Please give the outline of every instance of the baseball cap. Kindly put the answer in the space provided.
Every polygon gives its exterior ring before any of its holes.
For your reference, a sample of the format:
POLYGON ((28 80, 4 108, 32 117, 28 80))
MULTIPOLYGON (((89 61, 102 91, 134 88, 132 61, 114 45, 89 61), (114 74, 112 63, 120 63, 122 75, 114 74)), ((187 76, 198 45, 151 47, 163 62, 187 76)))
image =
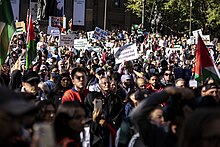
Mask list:
POLYGON ((218 85, 214 83, 210 83, 210 84, 205 85, 205 91, 212 89, 216 89, 214 88, 218 89, 218 85))
POLYGON ((11 115, 18 116, 24 114, 33 110, 37 110, 36 106, 33 104, 27 101, 23 98, 21 94, 15 93, 14 91, 7 89, 9 88, 4 87, 0 87, 0 94, 1 92, 0 101, 0 109, 11 115))
POLYGON ((94 71, 97 73, 102 72, 100 71, 104 71, 104 69, 100 67, 99 67, 94 71))
POLYGON ((131 76, 129 75, 122 75, 121 78, 121 82, 125 82, 126 80, 131 79, 131 76))

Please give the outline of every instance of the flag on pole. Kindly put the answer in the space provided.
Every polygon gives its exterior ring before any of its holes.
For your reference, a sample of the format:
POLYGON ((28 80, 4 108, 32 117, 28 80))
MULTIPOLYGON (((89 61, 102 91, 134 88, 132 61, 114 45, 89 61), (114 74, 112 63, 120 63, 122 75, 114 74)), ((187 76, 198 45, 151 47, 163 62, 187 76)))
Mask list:
POLYGON ((0 65, 2 65, 7 56, 8 51, 11 38, 12 38, 14 31, 15 33, 15 29, 13 13, 10 0, 0 0, 0 65))
POLYGON ((198 35, 197 49, 196 52, 196 62, 195 75, 195 79, 200 82, 205 80, 207 77, 211 77, 218 81, 220 80, 220 76, 219 72, 210 55, 207 48, 206 47, 200 35, 198 35))
POLYGON ((32 17, 30 13, 29 18, 28 30, 27 39, 27 45, 26 60, 26 69, 29 69, 32 64, 32 61, 36 58, 37 54, 36 47, 34 39, 34 29, 32 21, 32 17))

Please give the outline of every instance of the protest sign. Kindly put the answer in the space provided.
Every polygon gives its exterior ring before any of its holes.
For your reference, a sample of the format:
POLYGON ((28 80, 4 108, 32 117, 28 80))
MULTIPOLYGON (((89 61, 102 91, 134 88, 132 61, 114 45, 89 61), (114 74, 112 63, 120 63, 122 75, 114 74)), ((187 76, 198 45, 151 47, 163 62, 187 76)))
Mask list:
POLYGON ((24 21, 20 21, 22 22, 17 22, 15 23, 16 27, 16 31, 17 33, 21 33, 26 32, 26 27, 24 21))
POLYGON ((87 31, 87 36, 88 40, 91 39, 92 39, 94 32, 95 31, 89 31, 88 33, 87 31))
POLYGON ((88 39, 75 39, 74 42, 74 48, 78 50, 87 48, 87 43, 88 45, 87 40, 88 39))
POLYGON ((100 40, 101 39, 105 39, 107 36, 107 32, 98 27, 96 27, 94 31, 93 38, 100 40))
POLYGON ((174 47, 172 48, 166 48, 166 50, 165 51, 168 56, 170 56, 171 53, 178 53, 182 54, 183 53, 182 46, 180 45, 174 45, 174 47))
POLYGON ((128 61, 136 59, 139 57, 137 50, 137 48, 136 44, 132 44, 130 45, 126 45, 119 48, 115 48, 114 51, 115 60, 116 64, 121 63, 124 61, 128 61))
POLYGON ((48 34, 50 34, 54 36, 59 36, 60 35, 60 31, 59 28, 55 27, 48 26, 47 33, 48 34))
POLYGON ((210 40, 210 35, 202 35, 201 37, 204 42, 205 45, 209 45, 211 43, 210 40))
POLYGON ((60 38, 60 46, 65 46, 63 45, 70 46, 74 46, 74 35, 61 35, 60 38))
POLYGON ((49 16, 49 26, 54 27, 63 28, 63 24, 64 24, 63 20, 65 20, 64 17, 61 17, 49 16))
POLYGON ((197 29, 199 30, 196 30, 192 32, 194 37, 195 37, 195 44, 197 44, 198 37, 198 33, 200 36, 203 36, 202 31, 202 29, 197 29))
POLYGON ((96 39, 94 37, 93 39, 94 31, 89 31, 88 33, 87 31, 87 36, 88 40, 92 40, 92 42, 96 42, 96 39))

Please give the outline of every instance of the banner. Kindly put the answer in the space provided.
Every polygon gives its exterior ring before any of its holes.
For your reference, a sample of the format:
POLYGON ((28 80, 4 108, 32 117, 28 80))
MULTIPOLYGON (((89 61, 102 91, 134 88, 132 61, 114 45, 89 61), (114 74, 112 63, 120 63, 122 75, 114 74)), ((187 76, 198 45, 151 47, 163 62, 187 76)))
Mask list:
POLYGON ((74 0, 73 13, 73 25, 80 26, 84 26, 85 24, 85 0, 74 0))
POLYGON ((65 45, 70 46, 74 46, 74 35, 61 35, 60 38, 60 46, 64 46, 65 45))
POLYGON ((122 63, 124 61, 128 61, 136 59, 139 57, 137 50, 137 48, 136 44, 131 44, 133 45, 129 45, 123 46, 119 48, 115 48, 114 51, 115 60, 116 64, 122 63))
POLYGON ((37 1, 35 0, 36 1, 32 0, 30 2, 30 10, 32 17, 33 20, 36 20, 37 18, 37 1))
POLYGON ((11 2, 11 4, 13 12, 14 17, 14 21, 19 20, 19 12, 20 0, 10 0, 11 2))
POLYGON ((100 40, 101 39, 105 39, 107 36, 107 32, 98 27, 96 27, 94 31, 93 38, 100 40))
POLYGON ((78 50, 87 48, 87 43, 88 45, 87 39, 75 39, 74 42, 74 48, 78 50))
POLYGON ((57 14, 56 16, 61 17, 64 15, 64 0, 56 0, 57 6, 56 5, 57 9, 56 15, 57 14))

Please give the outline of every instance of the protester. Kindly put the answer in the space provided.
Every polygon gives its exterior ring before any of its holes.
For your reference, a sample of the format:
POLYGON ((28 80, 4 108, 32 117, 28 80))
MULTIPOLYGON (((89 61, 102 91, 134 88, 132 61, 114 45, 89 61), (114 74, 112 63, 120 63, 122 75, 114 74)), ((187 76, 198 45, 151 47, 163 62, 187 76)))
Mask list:
MULTIPOLYGON (((140 137, 145 146, 167 146, 172 147, 170 146, 175 146, 176 142, 176 140, 172 137, 173 132, 175 134, 174 130, 167 130, 165 126, 161 125, 152 124, 150 119, 149 118, 149 114, 158 107, 159 104, 162 103, 167 100, 167 99, 169 95, 180 94, 182 95, 181 99, 184 100, 189 100, 194 97, 194 95, 192 91, 188 89, 177 88, 171 87, 167 87, 169 88, 165 88, 162 92, 155 93, 152 95, 147 99, 142 101, 138 106, 131 114, 131 120, 132 120, 140 135, 140 137)), ((183 111, 183 106, 178 110, 183 111)), ((174 104, 172 105, 178 105, 176 104, 178 103, 174 104)), ((172 126, 169 127, 172 128, 172 126)))
POLYGON ((73 85, 72 89, 67 90, 64 94, 61 101, 62 101, 63 104, 66 101, 75 101, 84 102, 85 96, 87 95, 88 91, 86 88, 86 84, 87 80, 86 73, 85 69, 81 67, 80 67, 73 69, 73 71, 71 72, 71 76, 72 82, 74 86, 73 85))
POLYGON ((55 132, 56 136, 56 140, 58 144, 59 145, 63 147, 70 146, 78 147, 82 146, 80 139, 80 132, 83 131, 85 123, 86 123, 86 110, 82 103, 78 102, 79 101, 76 101, 72 102, 65 102, 58 107, 57 114, 55 118, 54 125, 55 132))

